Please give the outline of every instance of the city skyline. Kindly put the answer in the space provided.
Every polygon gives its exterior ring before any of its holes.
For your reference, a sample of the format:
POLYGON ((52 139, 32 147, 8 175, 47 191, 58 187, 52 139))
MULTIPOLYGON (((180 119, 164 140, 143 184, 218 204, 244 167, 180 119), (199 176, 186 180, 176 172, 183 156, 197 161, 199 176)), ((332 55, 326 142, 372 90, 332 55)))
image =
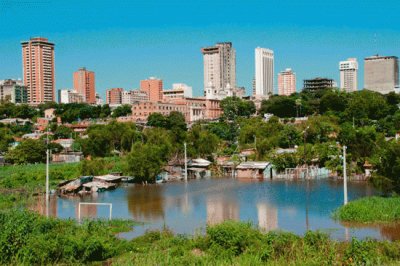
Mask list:
MULTIPOLYGON (((268 4, 255 1, 259 6, 255 8, 252 3, 241 5, 234 1, 227 9, 238 15, 228 20, 225 15, 221 17, 208 16, 204 8, 200 8, 199 13, 188 17, 188 13, 199 6, 189 3, 181 4, 172 2, 170 7, 162 3, 158 4, 177 15, 181 13, 184 19, 168 15, 168 20, 162 23, 167 17, 166 13, 157 11, 160 16, 156 21, 142 20, 143 15, 128 19, 128 11, 136 7, 140 9, 155 7, 157 3, 153 2, 147 3, 116 1, 112 8, 104 1, 100 1, 95 10, 86 10, 90 19, 86 18, 64 25, 61 21, 74 12, 81 14, 87 3, 79 10, 72 6, 74 2, 59 4, 53 1, 46 1, 33 5, 8 3, 1 11, 0 23, 3 34, 0 38, 0 79, 15 78, 22 78, 21 53, 18 43, 32 36, 44 36, 56 45, 56 90, 72 87, 71 74, 82 64, 96 73, 96 90, 104 97, 106 88, 120 87, 127 89, 138 88, 140 80, 150 76, 158 76, 168 89, 173 83, 185 83, 193 87, 193 95, 202 96, 203 86, 202 56, 198 49, 222 41, 232 41, 237 52, 237 86, 246 86, 247 94, 251 94, 254 71, 253 51, 256 46, 272 48, 275 53, 275 73, 290 67, 297 72, 297 89, 302 88, 302 80, 319 76, 331 78, 339 82, 338 62, 345 58, 354 57, 360 62, 359 75, 359 88, 363 88, 363 58, 378 54, 399 56, 399 27, 390 14, 394 12, 399 3, 391 1, 390 8, 382 7, 377 11, 375 3, 366 5, 356 1, 349 4, 348 8, 357 10, 365 17, 343 22, 338 7, 341 1, 328 5, 332 12, 320 14, 314 13, 319 10, 328 10, 323 4, 306 1, 291 4, 302 8, 303 15, 284 14, 281 18, 277 15, 261 19, 256 16, 268 4), (54 23, 43 23, 45 18, 40 18, 32 11, 39 10, 44 11, 54 10, 55 6, 62 6, 49 16, 54 23), (108 11, 112 15, 121 14, 118 19, 106 23, 96 12, 102 14, 108 11), (253 15, 238 16, 242 8, 253 15), (314 14, 313 19, 307 18, 307 14, 314 14), (194 22, 189 23, 191 17, 194 22)), ((273 8, 272 14, 284 10, 284 6, 278 2, 273 8)), ((276 74, 273 93, 277 93, 276 74)), ((224 5, 218 0, 216 4, 217 9, 224 5)), ((210 14, 215 14, 218 10, 210 10, 210 14)))

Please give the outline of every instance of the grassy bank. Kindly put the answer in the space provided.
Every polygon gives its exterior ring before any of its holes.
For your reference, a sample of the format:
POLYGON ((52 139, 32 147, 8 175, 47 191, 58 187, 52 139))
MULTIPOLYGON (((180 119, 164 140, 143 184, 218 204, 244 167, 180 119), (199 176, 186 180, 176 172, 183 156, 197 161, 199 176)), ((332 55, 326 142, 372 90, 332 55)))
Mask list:
POLYGON ((390 264, 400 262, 400 242, 394 242, 362 241, 354 240, 348 243, 333 241, 325 234, 317 232, 307 232, 303 238, 290 233, 274 232, 263 234, 248 223, 228 222, 208 228, 206 235, 192 237, 172 234, 168 231, 156 232, 148 232, 144 235, 130 241, 117 238, 113 233, 132 225, 119 221, 110 223, 98 221, 85 222, 81 226, 74 222, 56 219, 47 219, 36 214, 24 211, 10 211, 5 213, 0 213, 0 245, 0 265, 14 264, 38 265, 49 264, 87 264, 93 262, 109 260, 115 265, 288 265, 292 264, 301 265, 363 265, 390 264))
POLYGON ((333 217, 341 221, 351 222, 370 223, 395 222, 400 222, 400 197, 391 197, 387 198, 379 197, 368 197, 349 202, 347 205, 341 207, 334 212, 333 217))
POLYGON ((0 256, 0 264, 4 265, 8 264, 17 265, 23 264, 28 265, 67 264, 86 263, 96 261, 102 261, 114 256, 119 255, 129 250, 129 242, 117 238, 113 233, 125 230, 127 227, 132 228, 133 222, 116 220, 111 222, 97 221, 90 221, 84 222, 81 226, 72 220, 63 220, 43 217, 37 214, 25 211, 8 211, 0 213, 0 256))
POLYGON ((249 224, 233 222, 226 222, 216 226, 208 228, 206 236, 188 237, 179 235, 177 236, 167 232, 151 232, 130 242, 130 252, 112 260, 114 265, 371 265, 395 263, 400 261, 400 243, 352 240, 350 243, 331 241, 327 235, 317 232, 307 232, 302 238, 291 233, 275 232, 263 234, 249 224))
MULTIPOLYGON (((30 165, 16 165, 0 167, 0 209, 25 206, 32 196, 38 193, 42 193, 45 189, 45 184, 46 168, 45 164, 34 164, 30 165)), ((50 172, 50 186, 53 190, 59 182, 76 178, 83 174, 82 164, 82 163, 58 164, 51 164, 49 168, 50 172)), ((115 157, 110 158, 105 158, 104 161, 108 168, 100 170, 97 174, 103 174, 111 172, 117 172, 122 171, 123 165, 122 159, 115 157)))

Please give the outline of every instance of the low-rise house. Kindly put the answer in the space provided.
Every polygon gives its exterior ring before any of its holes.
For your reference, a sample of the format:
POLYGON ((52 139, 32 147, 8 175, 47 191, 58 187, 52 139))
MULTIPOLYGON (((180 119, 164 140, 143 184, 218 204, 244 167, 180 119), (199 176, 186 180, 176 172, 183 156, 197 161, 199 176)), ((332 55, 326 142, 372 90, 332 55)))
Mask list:
POLYGON ((22 139, 32 139, 36 140, 41 139, 39 138, 45 134, 40 133, 36 133, 36 132, 34 133, 24 134, 22 137, 22 139))
POLYGON ((5 124, 10 124, 23 125, 30 124, 33 122, 29 119, 13 118, 8 118, 0 120, 0 123, 5 124))
POLYGON ((57 154, 52 154, 52 162, 57 163, 72 163, 79 162, 83 159, 83 155, 82 152, 65 152, 57 154))
POLYGON ((211 177, 211 172, 210 168, 211 162, 207 160, 199 158, 197 159, 193 159, 189 160, 187 164, 188 169, 188 178, 193 178, 197 179, 202 178, 207 178, 211 177))
POLYGON ((74 139, 58 139, 51 142, 55 143, 60 144, 64 149, 69 150, 71 149, 74 142, 74 139))
POLYGON ((244 179, 248 178, 253 179, 261 179, 272 178, 274 174, 274 171, 271 163, 267 162, 259 162, 249 161, 247 162, 243 162, 236 167, 237 178, 241 178, 244 179))

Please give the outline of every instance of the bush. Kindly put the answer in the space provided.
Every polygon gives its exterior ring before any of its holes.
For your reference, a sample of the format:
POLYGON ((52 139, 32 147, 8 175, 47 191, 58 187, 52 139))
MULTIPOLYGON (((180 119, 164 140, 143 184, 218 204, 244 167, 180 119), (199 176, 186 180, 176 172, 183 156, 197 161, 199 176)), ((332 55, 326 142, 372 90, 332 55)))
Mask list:
POLYGON ((261 240, 261 233, 257 230, 249 223, 236 222, 228 221, 221 224, 211 227, 207 227, 207 234, 209 237, 209 242, 210 246, 217 248, 222 248, 228 251, 231 251, 234 255, 238 255, 242 253, 249 247, 255 244, 261 240))
POLYGON ((24 264, 28 265, 37 264, 59 264, 86 263, 94 261, 101 261, 122 253, 127 250, 127 242, 116 238, 112 233, 112 229, 108 222, 94 221, 86 221, 81 226, 70 220, 64 220, 42 217, 37 214, 26 211, 18 210, 0 213, 0 248, 0 264, 24 264))

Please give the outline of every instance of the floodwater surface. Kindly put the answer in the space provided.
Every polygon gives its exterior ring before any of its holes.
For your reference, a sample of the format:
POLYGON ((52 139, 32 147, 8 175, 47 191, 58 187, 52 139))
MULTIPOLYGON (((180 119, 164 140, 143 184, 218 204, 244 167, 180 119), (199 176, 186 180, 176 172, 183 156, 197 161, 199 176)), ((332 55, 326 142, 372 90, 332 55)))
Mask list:
MULTIPOLYGON (((343 203, 343 182, 334 180, 286 181, 282 180, 254 181, 242 181, 235 179, 223 179, 191 180, 187 182, 177 182, 145 186, 139 185, 125 185, 113 191, 109 191, 81 198, 61 198, 54 196, 50 205, 50 214, 62 218, 78 218, 78 202, 112 203, 112 217, 130 219, 144 222, 144 225, 137 226, 130 232, 120 234, 126 238, 131 238, 141 235, 147 230, 167 228, 178 234, 192 234, 204 232, 207 224, 217 224, 226 220, 249 221, 264 231, 277 230, 287 231, 302 235, 308 230, 319 230, 329 233, 332 238, 340 240, 349 240, 353 237, 361 239, 369 238, 395 240, 400 238, 400 225, 380 226, 359 226, 339 223, 331 218, 332 212, 343 203)), ((366 196, 371 196, 376 193, 372 187, 363 182, 349 182, 348 187, 349 201, 366 196)), ((89 217, 108 218, 109 212, 109 206, 81 205, 81 217, 89 217)))

